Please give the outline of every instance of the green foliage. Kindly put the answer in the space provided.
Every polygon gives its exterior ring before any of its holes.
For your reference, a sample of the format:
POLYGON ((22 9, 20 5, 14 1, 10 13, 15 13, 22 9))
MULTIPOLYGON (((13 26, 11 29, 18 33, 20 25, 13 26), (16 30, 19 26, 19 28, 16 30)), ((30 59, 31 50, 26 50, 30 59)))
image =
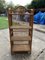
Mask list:
POLYGON ((33 8, 45 8, 45 0, 33 0, 30 5, 29 3, 27 6, 28 9, 33 8))
POLYGON ((31 4, 27 4, 25 7, 29 9, 32 8, 31 4))
POLYGON ((45 8, 45 0, 39 0, 37 1, 32 1, 31 6, 32 4, 33 8, 45 8))
POLYGON ((14 8, 14 5, 12 1, 8 4, 7 5, 6 9, 10 8, 14 8))
POLYGON ((0 0, 0 13, 4 12, 5 1, 4 0, 0 0))

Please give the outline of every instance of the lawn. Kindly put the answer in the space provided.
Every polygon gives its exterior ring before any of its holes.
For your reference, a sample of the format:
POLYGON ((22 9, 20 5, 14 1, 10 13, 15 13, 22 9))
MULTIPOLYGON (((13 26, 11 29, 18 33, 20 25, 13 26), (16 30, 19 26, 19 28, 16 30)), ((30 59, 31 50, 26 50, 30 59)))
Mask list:
MULTIPOLYGON (((8 27, 8 18, 6 17, 0 17, 0 30, 3 29, 7 29, 8 27)), ((16 26, 17 25, 22 25, 20 23, 14 22, 11 24, 16 26)))
POLYGON ((8 22, 7 17, 0 17, 0 30, 3 29, 9 28, 8 27, 8 22))
MULTIPOLYGON (((8 18, 6 17, 0 17, 0 30, 3 29, 7 29, 8 27, 8 18)), ((13 22, 13 25, 21 25, 19 23, 13 22)))

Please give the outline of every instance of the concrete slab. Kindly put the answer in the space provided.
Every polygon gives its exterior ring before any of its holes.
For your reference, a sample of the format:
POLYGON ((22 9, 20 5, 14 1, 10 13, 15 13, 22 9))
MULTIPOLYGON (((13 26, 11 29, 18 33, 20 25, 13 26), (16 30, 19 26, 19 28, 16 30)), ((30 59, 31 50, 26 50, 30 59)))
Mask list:
POLYGON ((34 25, 34 29, 40 32, 41 32, 45 33, 45 25, 35 24, 34 25))
MULTIPOLYGON (((9 30, 8 29, 5 29, 5 30, 0 30, 0 60, 40 60, 42 58, 42 60, 45 60, 45 57, 43 55, 45 55, 45 53, 44 52, 42 52, 44 48, 45 49, 45 36, 44 36, 45 34, 42 33, 40 33, 34 30, 33 32, 33 39, 32 39, 32 52, 31 55, 30 54, 16 54, 12 56, 10 51, 10 39, 9 39, 9 30), (43 36, 43 39, 42 39, 42 36, 43 36), (39 38, 39 37, 41 37, 39 38), (41 52, 42 52, 42 53, 41 52), (40 54, 41 53, 41 54, 40 54)), ((45 51, 45 50, 44 50, 45 51)))

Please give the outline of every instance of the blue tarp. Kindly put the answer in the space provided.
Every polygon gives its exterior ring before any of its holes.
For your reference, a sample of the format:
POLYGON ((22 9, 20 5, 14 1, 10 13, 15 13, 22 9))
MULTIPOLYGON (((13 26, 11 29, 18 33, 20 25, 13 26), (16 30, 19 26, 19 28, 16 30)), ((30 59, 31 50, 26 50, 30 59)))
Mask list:
POLYGON ((45 13, 43 13, 40 19, 40 24, 44 25, 45 23, 45 13))
POLYGON ((34 23, 38 24, 40 19, 40 14, 43 13, 39 11, 38 13, 34 15, 34 23))
POLYGON ((38 13, 34 15, 34 23, 39 24, 45 24, 45 11, 43 14, 40 10, 38 13))

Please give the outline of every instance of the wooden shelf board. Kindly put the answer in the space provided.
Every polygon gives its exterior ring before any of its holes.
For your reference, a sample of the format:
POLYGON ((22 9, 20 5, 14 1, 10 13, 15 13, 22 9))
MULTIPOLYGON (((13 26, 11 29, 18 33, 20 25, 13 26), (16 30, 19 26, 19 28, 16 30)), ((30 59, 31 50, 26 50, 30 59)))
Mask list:
POLYGON ((32 29, 31 26, 11 26, 10 29, 32 29))
MULTIPOLYGON (((8 13, 11 15, 21 15, 22 13, 17 13, 19 14, 15 13, 8 13)), ((23 13, 25 15, 33 15, 33 13, 27 14, 23 13)))
POLYGON ((29 36, 12 36, 11 39, 11 41, 31 41, 31 37, 29 36))
POLYGON ((30 51, 30 46, 28 45, 13 45, 12 50, 13 52, 17 52, 26 51, 30 51))

